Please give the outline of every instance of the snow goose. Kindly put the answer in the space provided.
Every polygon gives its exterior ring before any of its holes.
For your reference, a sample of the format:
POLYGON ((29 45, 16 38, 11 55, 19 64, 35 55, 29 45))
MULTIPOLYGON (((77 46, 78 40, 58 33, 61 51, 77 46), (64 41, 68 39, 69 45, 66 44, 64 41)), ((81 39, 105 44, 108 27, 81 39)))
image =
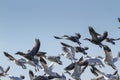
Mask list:
POLYGON ((54 36, 54 38, 58 39, 62 39, 71 40, 69 41, 76 42, 79 46, 81 43, 79 40, 81 37, 80 33, 75 33, 75 36, 63 35, 62 37, 54 36))

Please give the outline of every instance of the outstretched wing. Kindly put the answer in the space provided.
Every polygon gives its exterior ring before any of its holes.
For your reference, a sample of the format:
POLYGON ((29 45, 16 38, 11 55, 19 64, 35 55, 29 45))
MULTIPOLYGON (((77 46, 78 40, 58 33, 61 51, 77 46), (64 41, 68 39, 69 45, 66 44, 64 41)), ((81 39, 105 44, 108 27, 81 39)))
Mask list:
POLYGON ((9 70, 10 68, 10 67, 9 65, 8 67, 5 71, 6 74, 9 70))
POLYGON ((101 42, 107 38, 108 34, 109 33, 105 31, 102 36, 99 37, 100 42, 101 42))
POLYGON ((63 39, 61 37, 55 36, 53 37, 56 39, 63 39))
POLYGON ((90 26, 89 28, 89 32, 92 38, 92 39, 97 40, 98 39, 97 36, 98 32, 97 34, 94 29, 92 29, 94 28, 90 26))
POLYGON ((77 39, 80 39, 81 37, 80 33, 75 33, 77 39))
POLYGON ((61 46, 62 45, 66 47, 72 47, 72 46, 65 43, 61 42, 61 46))
POLYGON ((36 55, 39 50, 40 46, 40 42, 39 39, 35 39, 35 44, 33 48, 32 47, 32 51, 31 49, 28 54, 34 56, 36 55))
POLYGON ((15 61, 15 58, 6 52, 4 52, 4 55, 8 58, 13 61, 14 59, 15 61))
POLYGON ((30 70, 29 69, 29 74, 30 80, 33 80, 34 78, 34 73, 30 70))

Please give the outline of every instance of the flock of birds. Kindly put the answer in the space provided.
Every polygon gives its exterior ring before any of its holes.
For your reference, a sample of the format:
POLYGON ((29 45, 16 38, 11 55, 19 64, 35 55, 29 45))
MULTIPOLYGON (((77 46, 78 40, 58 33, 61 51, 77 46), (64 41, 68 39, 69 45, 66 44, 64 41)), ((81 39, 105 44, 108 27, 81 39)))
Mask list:
MULTIPOLYGON (((55 39, 61 39, 68 40, 78 44, 75 46, 73 46, 69 44, 63 42, 59 43, 62 45, 62 49, 63 53, 59 54, 56 56, 48 56, 46 52, 39 51, 41 44, 39 39, 35 39, 35 44, 32 49, 27 51, 27 53, 25 53, 21 51, 16 52, 15 55, 17 55, 22 56, 18 59, 17 60, 14 56, 7 52, 3 52, 6 58, 13 62, 17 65, 21 67, 23 69, 27 69, 27 64, 33 66, 35 71, 36 72, 40 72, 38 71, 42 70, 45 72, 41 75, 35 75, 31 69, 28 73, 30 80, 82 80, 81 77, 82 74, 84 74, 84 72, 89 65, 91 73, 92 74, 95 76, 90 80, 120 80, 120 76, 118 72, 118 68, 115 64, 115 62, 117 62, 120 57, 120 52, 117 53, 119 54, 115 57, 112 56, 112 53, 110 47, 102 43, 104 41, 105 41, 114 45, 116 41, 120 40, 120 38, 109 38, 108 36, 108 32, 106 31, 102 33, 104 34, 100 34, 95 31, 93 27, 88 27, 91 38, 86 38, 83 40, 87 40, 94 44, 102 49, 103 49, 105 57, 99 56, 93 57, 88 55, 87 50, 90 48, 86 47, 81 47, 81 43, 79 39, 81 38, 81 37, 80 33, 74 33, 76 34, 72 36, 68 35, 58 36, 54 36, 55 39), (62 60, 61 62, 61 57, 64 57, 70 61, 70 63, 69 65, 64 67, 64 72, 60 73, 53 71, 55 65, 59 65, 62 66, 63 64, 62 60), (105 68, 105 65, 107 65, 113 69, 114 71, 114 73, 106 73, 100 70, 101 68, 105 68), (77 53, 81 53, 81 56, 78 58, 75 57, 76 52, 77 53), (67 79, 65 74, 69 74, 69 79, 68 77, 67 79), (48 61, 52 63, 49 65, 48 66, 48 61)), ((10 66, 7 67, 7 69, 4 69, 1 65, 0 67, 0 78, 3 77, 7 77, 11 80, 25 80, 25 76, 21 75, 20 77, 12 76, 7 72, 10 70, 10 66)), ((120 18, 118 18, 119 23, 120 22, 120 18)), ((120 30, 120 27, 119 28, 120 30)))

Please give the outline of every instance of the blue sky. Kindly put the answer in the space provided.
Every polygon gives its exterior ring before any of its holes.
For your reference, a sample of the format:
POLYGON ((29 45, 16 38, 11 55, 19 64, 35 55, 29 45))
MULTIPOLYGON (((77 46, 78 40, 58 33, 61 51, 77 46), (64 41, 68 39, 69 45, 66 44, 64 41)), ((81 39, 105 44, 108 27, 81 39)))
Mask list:
MULTIPOLYGON (((19 76, 19 74, 23 74, 28 75, 28 70, 23 70, 19 67, 15 65, 11 62, 7 60, 7 58, 3 55, 3 51, 6 51, 14 55, 15 52, 20 51, 26 52, 29 48, 30 50, 34 44, 34 40, 35 38, 39 38, 41 42, 41 46, 40 50, 48 52, 48 55, 57 55, 57 54, 62 52, 61 48, 60 41, 53 38, 54 34, 60 36, 66 34, 70 35, 74 35, 74 33, 79 32, 82 36, 80 41, 82 42, 82 46, 88 46, 91 48, 87 51, 91 56, 100 55, 104 56, 104 55, 103 51, 94 45, 88 42, 81 40, 86 37, 90 37, 88 30, 88 26, 93 26, 96 31, 100 33, 103 33, 104 31, 108 31, 109 35, 109 37, 114 37, 112 38, 120 37, 119 32, 120 34, 120 30, 118 28, 120 25, 117 20, 118 17, 120 17, 120 9, 119 11, 120 5, 119 6, 120 1, 118 0, 98 0, 100 1, 93 0, 89 1, 89 0, 42 0, 34 0, 36 1, 30 0, 0 0, 0 35, 1 39, 0 44, 0 51, 1 55, 0 62, 0 66, 2 66, 6 67, 11 64, 11 68, 9 72, 9 73, 13 75, 19 76)), ((119 40, 115 46, 107 43, 105 43, 111 47, 113 54, 114 52, 113 56, 116 56, 118 51, 120 51, 119 48, 120 43, 119 40)), ((84 76, 86 75, 82 75, 83 79, 83 80, 87 80, 89 79, 84 76)), ((108 69, 104 69, 110 73, 110 69, 113 70, 110 68, 108 69)), ((88 69, 88 74, 86 70, 86 74, 87 74, 91 75, 89 70, 88 69)), ((26 80, 28 80, 29 79, 27 75, 26 80)), ((19 55, 14 57, 19 58, 19 55)), ((59 72, 59 65, 57 69, 59 72)), ((116 64, 116 65, 120 67, 120 66, 116 64)))

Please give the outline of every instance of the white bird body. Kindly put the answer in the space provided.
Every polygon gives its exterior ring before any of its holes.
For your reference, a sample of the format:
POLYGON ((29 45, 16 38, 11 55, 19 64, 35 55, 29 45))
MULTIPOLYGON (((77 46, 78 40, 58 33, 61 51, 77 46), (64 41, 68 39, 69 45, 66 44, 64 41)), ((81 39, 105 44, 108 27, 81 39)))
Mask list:
POLYGON ((24 69, 26 69, 26 64, 25 66, 26 62, 25 59, 21 58, 19 59, 15 59, 13 56, 6 52, 4 52, 4 54, 9 60, 13 61, 16 65, 20 66, 24 69))
POLYGON ((67 47, 63 47, 63 51, 65 52, 64 56, 68 59, 72 61, 73 62, 74 62, 78 59, 75 58, 75 50, 72 46, 70 49, 70 51, 67 47))
POLYGON ((12 61, 17 65, 20 66, 24 69, 26 69, 27 68, 25 64, 26 64, 26 63, 25 59, 22 58, 20 59, 12 61))
POLYGON ((80 62, 76 62, 73 64, 74 66, 73 70, 72 68, 73 72, 72 75, 69 71, 65 72, 68 73, 73 79, 77 80, 81 80, 81 78, 80 77, 85 70, 87 66, 83 67, 78 63, 80 62))
POLYGON ((119 52, 117 57, 113 58, 112 56, 111 49, 107 46, 106 45, 104 46, 105 58, 103 59, 106 64, 110 66, 114 69, 116 70, 117 68, 114 63, 117 61, 120 56, 120 52, 119 52))
POLYGON ((26 58, 26 63, 34 67, 35 67, 35 71, 40 71, 38 70, 43 68, 42 67, 39 63, 39 62, 37 58, 35 59, 34 57, 34 61, 28 60, 26 58))
POLYGON ((84 64, 85 63, 89 66, 94 66, 98 65, 100 67, 104 67, 104 64, 103 63, 99 58, 95 57, 88 57, 86 58, 80 62, 84 64))
POLYGON ((100 65, 104 66, 104 65, 100 59, 96 58, 92 58, 88 59, 88 65, 99 65, 100 67, 100 65))
POLYGON ((82 71, 81 66, 77 63, 76 62, 74 70, 71 76, 75 79, 77 80, 81 80, 80 77, 82 73, 82 71))
POLYGON ((48 66, 46 62, 42 57, 40 60, 40 61, 43 67, 45 74, 47 74, 51 76, 55 76, 53 77, 58 76, 58 73, 52 71, 54 66, 55 66, 55 63, 52 63, 48 66))

